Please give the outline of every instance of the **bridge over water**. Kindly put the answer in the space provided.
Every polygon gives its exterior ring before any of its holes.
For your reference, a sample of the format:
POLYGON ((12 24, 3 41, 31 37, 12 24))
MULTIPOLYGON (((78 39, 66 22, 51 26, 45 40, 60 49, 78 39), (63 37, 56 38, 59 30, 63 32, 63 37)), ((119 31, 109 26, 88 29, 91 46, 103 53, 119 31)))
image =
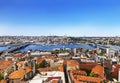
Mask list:
POLYGON ((9 49, 2 51, 0 51, 0 54, 4 53, 2 52, 11 53, 15 51, 19 50, 28 46, 29 45, 31 44, 29 43, 20 43, 22 44, 18 44, 12 45, 9 49))
POLYGON ((7 50, 5 51, 9 53, 10 53, 21 49, 26 47, 31 44, 29 43, 26 43, 22 44, 16 45, 7 50))

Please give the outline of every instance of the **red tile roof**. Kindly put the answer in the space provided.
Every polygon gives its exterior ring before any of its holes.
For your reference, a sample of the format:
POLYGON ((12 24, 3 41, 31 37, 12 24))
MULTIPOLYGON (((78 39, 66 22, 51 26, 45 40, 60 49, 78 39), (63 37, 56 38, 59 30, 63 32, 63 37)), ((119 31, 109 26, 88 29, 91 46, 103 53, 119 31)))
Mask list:
POLYGON ((13 63, 14 62, 9 60, 7 61, 0 61, 0 69, 6 69, 9 65, 13 63))
POLYGON ((99 82, 103 81, 103 79, 94 77, 86 76, 86 72, 84 71, 75 70, 71 70, 70 73, 71 80, 75 82, 76 83, 81 83, 92 82, 101 83, 99 82), (84 81, 86 82, 81 82, 84 81))
MULTIPOLYGON (((9 79, 18 79, 23 78, 25 74, 24 73, 24 68, 22 68, 20 69, 16 71, 15 71, 9 75, 9 79)), ((25 67, 26 71, 26 73, 28 73, 32 70, 28 67, 25 67)))
POLYGON ((79 67, 80 65, 80 69, 87 69, 92 70, 92 68, 93 68, 97 65, 99 65, 97 63, 93 62, 84 62, 80 63, 79 67))
POLYGON ((93 72, 103 78, 104 76, 104 68, 100 65, 95 66, 92 70, 92 72, 93 72))
POLYGON ((75 66, 80 64, 75 60, 67 60, 66 62, 68 66, 75 66))
POLYGON ((100 78, 93 77, 85 76, 77 76, 77 80, 82 81, 94 82, 99 83, 102 81, 100 78))
POLYGON ((60 80, 52 80, 52 82, 50 83, 60 83, 58 81, 60 80))
POLYGON ((61 65, 58 67, 59 71, 64 72, 64 67, 61 65))
POLYGON ((0 80, 0 83, 7 83, 6 80, 0 80))
POLYGON ((23 58, 26 54, 27 53, 23 53, 21 54, 14 54, 13 57, 16 58, 23 58))
POLYGON ((40 72, 49 71, 57 71, 58 69, 57 68, 47 67, 46 68, 42 68, 36 69, 40 72))
POLYGON ((47 77, 49 78, 45 81, 50 81, 54 79, 58 79, 58 80, 62 78, 60 77, 47 77))
POLYGON ((38 58, 36 62, 37 64, 41 63, 44 59, 42 58, 38 58))
POLYGON ((29 83, 27 81, 15 80, 14 83, 29 83))
POLYGON ((118 74, 120 66, 119 64, 114 64, 112 68, 113 76, 117 78, 118 78, 118 74))
POLYGON ((70 74, 71 73, 74 75, 86 75, 88 74, 84 71, 80 70, 70 70, 70 74))
POLYGON ((82 75, 86 76, 87 75, 85 71, 77 70, 70 70, 70 76, 73 81, 77 80, 76 79, 77 74, 78 75, 82 75))
POLYGON ((24 61, 21 61, 16 64, 18 67, 19 67, 24 64, 24 61))

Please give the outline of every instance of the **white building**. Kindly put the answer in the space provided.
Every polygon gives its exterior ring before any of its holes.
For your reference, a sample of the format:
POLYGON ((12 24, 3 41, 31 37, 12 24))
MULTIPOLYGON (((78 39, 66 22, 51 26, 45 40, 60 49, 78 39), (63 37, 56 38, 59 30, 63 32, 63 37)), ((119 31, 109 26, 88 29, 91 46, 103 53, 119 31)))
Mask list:
POLYGON ((115 49, 109 48, 106 49, 107 57, 108 55, 111 59, 111 56, 115 56, 115 51, 116 53, 115 49))
POLYGON ((70 54, 66 52, 67 53, 59 53, 58 56, 68 56, 70 54))
POLYGON ((38 55, 36 56, 43 55, 51 55, 51 52, 40 52, 36 51, 38 52, 31 52, 31 56, 34 55, 38 55))
POLYGON ((45 83, 43 81, 47 80, 48 78, 52 77, 53 79, 46 83, 52 83, 52 80, 58 80, 54 77, 61 77, 62 83, 65 83, 65 79, 64 72, 58 71, 48 71, 44 72, 40 72, 45 75, 37 74, 36 75, 32 80, 29 80, 29 83, 45 83))

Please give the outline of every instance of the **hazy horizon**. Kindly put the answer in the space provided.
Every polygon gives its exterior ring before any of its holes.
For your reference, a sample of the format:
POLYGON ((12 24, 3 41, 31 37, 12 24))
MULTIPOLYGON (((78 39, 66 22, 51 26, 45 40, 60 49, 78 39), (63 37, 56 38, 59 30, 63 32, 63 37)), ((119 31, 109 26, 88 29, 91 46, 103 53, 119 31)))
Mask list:
POLYGON ((0 36, 22 36, 20 35, 27 36, 48 36, 52 35, 61 36, 67 35, 68 36, 85 37, 83 36, 90 37, 94 36, 97 37, 111 37, 120 36, 120 1, 118 0, 71 0, 24 0, 11 0, 13 1, 0 0, 0 36))

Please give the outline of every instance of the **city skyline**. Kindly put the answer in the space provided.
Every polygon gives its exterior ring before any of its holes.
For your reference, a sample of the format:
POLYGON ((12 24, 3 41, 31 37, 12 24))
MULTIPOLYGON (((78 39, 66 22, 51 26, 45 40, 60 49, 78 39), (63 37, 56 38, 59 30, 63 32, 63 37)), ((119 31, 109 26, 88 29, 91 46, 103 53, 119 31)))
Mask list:
POLYGON ((17 35, 32 36, 37 36, 46 35, 44 36, 52 35, 65 36, 63 35, 72 36, 120 36, 120 31, 119 33, 120 27, 120 23, 119 25, 120 19, 120 4, 119 6, 120 1, 118 0, 83 0, 85 1, 79 0, 73 0, 75 1, 69 0, 56 0, 58 1, 52 0, 43 0, 45 1, 37 0, 36 1, 30 0, 32 1, 26 0, 17 0, 9 1, 1 0, 0 3, 0 36, 9 35, 13 35, 13 36, 17 35))

